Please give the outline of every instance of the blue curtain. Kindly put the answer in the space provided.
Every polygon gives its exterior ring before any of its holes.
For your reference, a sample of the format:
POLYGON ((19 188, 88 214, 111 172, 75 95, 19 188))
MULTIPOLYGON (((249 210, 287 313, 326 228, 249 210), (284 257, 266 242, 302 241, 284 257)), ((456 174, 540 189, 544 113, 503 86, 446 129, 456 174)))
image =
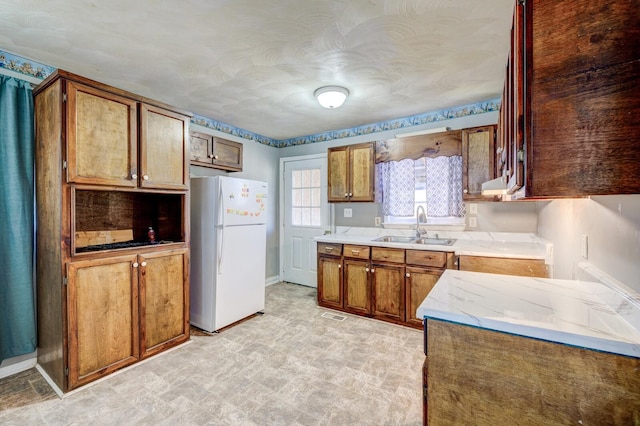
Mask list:
POLYGON ((36 322, 33 279, 34 197, 34 119, 32 90, 29 83, 5 76, 0 76, 0 222, 2 226, 0 230, 0 360, 32 352, 36 350, 36 322))

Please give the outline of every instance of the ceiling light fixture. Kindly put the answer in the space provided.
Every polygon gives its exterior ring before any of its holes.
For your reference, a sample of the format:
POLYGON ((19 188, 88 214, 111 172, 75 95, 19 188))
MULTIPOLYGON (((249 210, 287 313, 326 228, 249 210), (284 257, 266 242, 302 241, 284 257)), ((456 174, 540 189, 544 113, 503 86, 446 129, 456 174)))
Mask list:
POLYGON ((317 89, 314 94, 321 106, 325 107, 323 108, 334 109, 340 107, 344 102, 349 94, 349 92, 346 88, 338 86, 325 86, 317 89))
POLYGON ((436 128, 433 128, 422 130, 411 132, 396 134, 395 135, 396 138, 400 138, 414 136, 430 134, 445 132, 451 130, 451 128, 449 127, 440 127, 436 128))

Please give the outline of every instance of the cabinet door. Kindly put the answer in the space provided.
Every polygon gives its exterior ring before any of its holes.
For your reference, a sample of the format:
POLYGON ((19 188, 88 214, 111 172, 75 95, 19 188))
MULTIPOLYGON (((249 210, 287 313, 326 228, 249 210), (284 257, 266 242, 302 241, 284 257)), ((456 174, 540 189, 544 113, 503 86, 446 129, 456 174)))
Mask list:
POLYGON ((190 132, 190 160, 193 165, 210 167, 212 164, 213 153, 212 149, 213 145, 213 136, 195 132, 190 132))
POLYGON ((442 269, 429 268, 407 267, 405 276, 406 292, 406 321, 408 325, 418 328, 422 328, 422 318, 417 318, 416 313, 417 309, 435 285, 439 278, 443 273, 442 269))
POLYGON ((348 201, 349 197, 348 178, 349 180, 348 161, 349 161, 348 146, 332 148, 328 149, 328 202, 343 202, 348 201))
POLYGON ((187 340, 189 336, 188 316, 189 312, 188 277, 189 266, 187 249, 181 249, 164 252, 151 253, 139 256, 140 264, 140 322, 141 326, 140 347, 140 356, 144 358, 187 340))
POLYGON ((139 357, 138 332, 138 271, 135 254, 103 259, 72 262, 68 264, 67 275, 68 367, 69 367, 68 388, 72 389, 137 361, 139 357))
POLYGON ((458 260, 459 270, 465 271, 491 273, 496 274, 524 276, 549 278, 549 273, 548 267, 543 259, 525 259, 503 258, 473 256, 461 255, 458 260))
POLYGON ((323 306, 342 309, 343 305, 343 287, 342 260, 341 258, 325 256, 318 256, 318 303, 323 306))
POLYGON ((385 264, 372 264, 371 273, 373 302, 372 313, 375 318, 396 322, 404 322, 405 318, 405 266, 385 264))
POLYGON ((370 314, 371 310, 371 297, 370 282, 369 278, 370 274, 370 266, 368 261, 344 259, 344 306, 345 310, 360 314, 370 314))
POLYGON ((490 200, 495 197, 481 195, 481 184, 495 178, 495 128, 494 125, 463 130, 462 137, 463 179, 463 200, 490 200))
POLYGON ((188 171, 188 154, 189 120, 187 116, 149 105, 140 104, 140 186, 146 188, 172 189, 181 190, 187 189, 188 171))
POLYGON ((67 164, 67 181, 76 183, 110 185, 126 187, 136 187, 137 180, 137 105, 135 101, 67 80, 66 85, 67 104, 66 125, 67 164))
POLYGON ((373 142, 363 144, 353 145, 349 147, 349 201, 374 202, 374 194, 375 170, 374 166, 375 152, 375 145, 373 142))
POLYGON ((214 169, 215 168, 231 171, 242 171, 243 163, 243 144, 216 137, 213 137, 213 156, 212 161, 214 169))

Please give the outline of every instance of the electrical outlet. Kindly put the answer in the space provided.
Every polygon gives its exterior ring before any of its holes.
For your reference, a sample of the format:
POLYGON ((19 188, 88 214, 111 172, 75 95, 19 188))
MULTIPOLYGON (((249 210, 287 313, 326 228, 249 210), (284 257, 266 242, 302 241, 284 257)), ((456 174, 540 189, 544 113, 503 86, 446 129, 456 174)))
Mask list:
POLYGON ((470 203, 469 206, 469 214, 473 215, 477 215, 478 211, 478 205, 475 203, 470 203))
POLYGON ((380 217, 375 217, 374 222, 375 226, 381 226, 382 222, 382 218, 380 217))
POLYGON ((344 212, 344 217, 347 218, 351 218, 352 216, 352 209, 350 208, 345 208, 343 212, 344 212))
POLYGON ((477 218, 474 216, 470 217, 469 218, 469 227, 472 228, 476 228, 477 226, 477 218))
POLYGON ((585 234, 584 233, 581 237, 581 254, 584 259, 588 259, 588 236, 585 234))

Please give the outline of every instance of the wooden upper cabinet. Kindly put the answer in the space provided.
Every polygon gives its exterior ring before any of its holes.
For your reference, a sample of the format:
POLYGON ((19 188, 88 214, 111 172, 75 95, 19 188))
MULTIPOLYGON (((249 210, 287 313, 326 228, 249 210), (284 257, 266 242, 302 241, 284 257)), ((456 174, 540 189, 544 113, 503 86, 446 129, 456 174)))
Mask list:
POLYGON ((190 137, 190 143, 191 155, 190 160, 192 165, 200 166, 230 171, 242 171, 243 165, 243 144, 225 139, 197 132, 191 132, 190 137))
POLYGON ((145 254, 139 256, 140 279, 140 353, 142 358, 152 355, 189 338, 188 314, 189 310, 188 278, 189 262, 187 249, 180 249, 145 254))
POLYGON ((137 102, 133 100, 84 85, 76 82, 68 81, 66 85, 66 98, 67 112, 66 116, 67 168, 67 181, 75 183, 110 185, 129 187, 136 187, 137 180, 137 102))
POLYGON ((328 202, 346 202, 350 201, 363 202, 374 202, 375 169, 374 165, 375 153, 375 142, 366 143, 333 148, 328 149, 328 202))
POLYGON ((129 255, 101 259, 70 262, 67 267, 68 280, 67 291, 68 327, 68 364, 69 368, 68 389, 74 388, 103 376, 117 369, 135 362, 139 359, 138 338, 138 272, 136 266, 137 255, 129 255))
POLYGON ((145 104, 140 104, 140 186, 146 188, 170 189, 177 190, 188 189, 188 147, 187 140, 189 133, 189 117, 157 107, 145 104))
POLYGON ((481 193, 481 184, 495 178, 495 126, 485 126, 476 128, 464 129, 462 133, 463 180, 463 198, 465 201, 476 200, 491 200, 495 197, 489 196, 483 196, 481 193))
POLYGON ((638 43, 629 46, 629 40, 637 40, 637 24, 640 20, 640 10, 634 2, 617 2, 613 8, 606 0, 593 0, 580 5, 548 0, 519 1, 515 8, 511 47, 506 74, 500 135, 505 138, 505 170, 509 176, 508 185, 515 198, 543 198, 640 193, 640 180, 637 172, 640 167, 640 126, 634 117, 640 116, 640 87, 637 83, 640 72, 638 43))

